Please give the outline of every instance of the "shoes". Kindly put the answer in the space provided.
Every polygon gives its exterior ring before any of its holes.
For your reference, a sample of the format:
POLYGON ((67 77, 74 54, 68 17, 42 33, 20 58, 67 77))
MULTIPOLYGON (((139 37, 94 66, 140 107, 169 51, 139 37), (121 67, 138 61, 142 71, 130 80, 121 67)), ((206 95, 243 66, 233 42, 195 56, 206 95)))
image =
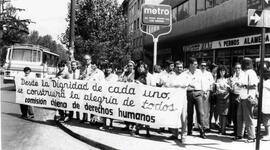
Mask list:
POLYGON ((98 130, 105 131, 106 130, 104 126, 102 126, 98 128, 100 129, 98 130))
POLYGON ((187 135, 192 135, 192 132, 188 132, 187 135))
POLYGON ((236 137, 232 138, 232 140, 237 141, 237 140, 241 140, 243 138, 240 136, 234 136, 236 137))
POLYGON ((129 127, 125 127, 125 128, 120 129, 123 131, 129 131, 130 130, 129 127))
POLYGON ((206 139, 206 137, 205 133, 201 133, 200 136, 201 138, 206 139))
POLYGON ((179 138, 174 135, 173 135, 168 138, 171 140, 177 140, 179 138))
POLYGON ((28 118, 33 119, 34 117, 34 115, 32 114, 28 116, 28 118))
POLYGON ((67 122, 71 119, 67 116, 66 116, 63 121, 66 122, 67 122))
POLYGON ((269 135, 267 136, 262 136, 264 137, 260 140, 265 141, 270 141, 270 136, 269 135))
POLYGON ((21 118, 26 119, 27 119, 29 118, 25 115, 21 115, 21 118))
POLYGON ((254 143, 255 142, 255 138, 249 138, 244 142, 249 143, 254 143))

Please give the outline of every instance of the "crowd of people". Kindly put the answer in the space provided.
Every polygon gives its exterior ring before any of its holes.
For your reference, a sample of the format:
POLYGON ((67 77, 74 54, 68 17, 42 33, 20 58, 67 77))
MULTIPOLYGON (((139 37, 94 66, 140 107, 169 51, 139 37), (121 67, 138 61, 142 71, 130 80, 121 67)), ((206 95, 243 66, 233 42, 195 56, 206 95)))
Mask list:
MULTIPOLYGON (((187 68, 184 68, 183 61, 166 61, 166 66, 163 70, 158 64, 153 67, 153 73, 149 72, 148 65, 142 61, 136 63, 130 60, 124 68, 122 74, 115 74, 111 65, 107 64, 105 68, 99 69, 96 64, 92 62, 91 55, 86 54, 83 58, 82 66, 78 69, 78 61, 73 61, 68 65, 63 61, 58 64, 58 72, 55 78, 62 79, 68 79, 94 81, 133 82, 146 85, 164 88, 185 88, 187 92, 186 99, 183 103, 182 112, 180 117, 181 121, 181 129, 168 129, 172 134, 171 139, 178 139, 180 134, 180 140, 184 143, 187 136, 192 135, 194 131, 193 127, 197 127, 201 138, 207 138, 206 133, 212 131, 217 128, 220 134, 227 135, 228 126, 233 126, 233 140, 237 140, 245 138, 247 142, 255 142, 255 120, 254 111, 257 106, 259 78, 253 68, 252 58, 244 58, 242 62, 236 63, 234 67, 234 72, 232 76, 229 76, 227 67, 223 65, 217 65, 212 68, 208 66, 207 62, 203 61, 199 64, 195 58, 189 58, 187 68)), ((99 124, 101 130, 109 129, 113 129, 113 119, 109 118, 100 117, 92 114, 69 111, 58 110, 55 118, 61 122, 67 122, 71 119, 80 119, 82 123, 94 123, 99 124)), ((265 134, 262 140, 270 140, 270 73, 266 69, 264 75, 264 92, 262 110, 263 124, 265 128, 265 134)), ((143 125, 125 121, 125 128, 122 130, 128 130, 133 135, 138 134, 143 125)), ((28 111, 33 118, 33 111, 28 107, 22 104, 21 108, 23 116, 26 117, 28 111)), ((147 132, 146 136, 150 136, 149 126, 145 126, 147 132)), ((26 77, 30 70, 30 68, 24 70, 26 77)), ((160 128, 161 133, 166 128, 160 128)))

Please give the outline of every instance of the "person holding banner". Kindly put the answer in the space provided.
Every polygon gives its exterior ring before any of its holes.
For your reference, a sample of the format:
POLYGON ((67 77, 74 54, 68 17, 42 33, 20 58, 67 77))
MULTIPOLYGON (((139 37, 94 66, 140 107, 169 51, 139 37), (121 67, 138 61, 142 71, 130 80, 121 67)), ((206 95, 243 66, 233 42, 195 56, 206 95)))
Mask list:
MULTIPOLYGON (((105 73, 104 72, 105 77, 105 81, 110 82, 116 82, 118 81, 118 77, 115 73, 114 75, 112 67, 110 64, 106 64, 105 73)), ((109 128, 110 130, 113 129, 113 119, 108 118, 104 118, 103 126, 102 126, 98 129, 103 130, 104 130, 106 126, 106 121, 109 120, 110 122, 109 128)))
MULTIPOLYGON (((90 71, 88 67, 83 70, 85 71, 83 75, 84 76, 84 80, 90 81, 101 82, 105 80, 105 76, 103 72, 99 69, 98 69, 96 64, 95 63, 91 63, 92 61, 90 55, 85 55, 85 57, 84 57, 86 61, 86 63, 88 66, 91 64, 91 70, 90 71), (90 60, 90 64, 89 63, 88 65, 89 61, 90 60)), ((91 123, 104 122, 101 120, 103 120, 102 118, 98 116, 90 115, 90 121, 91 123)), ((88 118, 88 114, 86 113, 84 113, 83 122, 87 122, 88 118)))
MULTIPOLYGON (((66 66, 66 62, 62 60, 58 65, 58 71, 56 75, 56 78, 59 79, 69 79, 69 75, 68 72, 65 71, 66 66)), ((61 122, 64 122, 65 118, 65 112, 64 110, 60 110, 59 108, 58 112, 60 117, 59 118, 57 114, 55 115, 55 119, 61 122)))
MULTIPOLYGON (((184 88, 185 90, 188 86, 188 79, 187 81, 184 72, 183 74, 181 70, 183 70, 183 62, 179 61, 176 61, 175 64, 176 67, 175 72, 175 76, 172 76, 170 79, 169 83, 169 87, 180 88, 184 88)), ((186 98, 182 98, 186 100, 183 103, 183 105, 180 118, 181 122, 181 142, 184 143, 185 143, 187 134, 187 103, 186 98)), ((174 135, 170 136, 170 139, 174 140, 178 139, 179 133, 178 129, 171 129, 171 130, 173 134, 174 135)))
MULTIPOLYGON (((34 115, 32 106, 21 104, 20 103, 20 107, 22 114, 22 116, 21 117, 25 119, 29 119, 32 118, 30 119, 34 118, 34 115)), ((24 76, 22 77, 27 78, 32 77, 30 76, 31 70, 31 68, 27 67, 26 66, 23 70, 24 72, 24 76)))
MULTIPOLYGON (((69 79, 78 80, 79 80, 80 76, 80 70, 78 68, 78 62, 76 61, 71 61, 70 66, 69 75, 69 79)), ((65 122, 71 120, 69 119, 73 118, 73 116, 74 112, 72 111, 68 111, 64 120, 65 122)), ((80 119, 80 116, 79 112, 76 112, 76 118, 79 119, 80 119)))
POLYGON ((189 58, 189 68, 187 71, 183 72, 183 74, 188 82, 189 83, 187 89, 187 99, 188 101, 187 108, 188 124, 187 122, 188 130, 188 135, 192 135, 193 121, 194 106, 195 106, 197 119, 199 129, 201 138, 206 138, 205 134, 204 117, 203 99, 202 78, 203 76, 201 70, 197 69, 198 65, 197 59, 195 58, 189 58))
MULTIPOLYGON (((127 66, 124 67, 124 71, 123 72, 120 76, 119 81, 124 82, 134 82, 135 73, 134 69, 135 65, 134 61, 130 60, 129 61, 127 65, 127 66)), ((126 127, 122 130, 130 130, 129 127, 132 123, 130 122, 125 121, 126 127)))
MULTIPOLYGON (((134 80, 135 78, 135 83, 143 84, 146 85, 151 85, 151 78, 149 76, 148 72, 148 68, 147 63, 146 65, 143 61, 139 61, 139 62, 136 67, 135 70, 135 75, 134 80)), ((139 132, 139 131, 142 126, 141 124, 136 123, 133 127, 132 132, 131 130, 131 135, 137 134, 138 136, 139 132)), ((149 137, 150 137, 149 126, 146 126, 146 136, 149 137)))
MULTIPOLYGON (((90 55, 89 54, 85 54, 83 58, 83 66, 82 66, 79 79, 84 80, 87 78, 92 71, 92 66, 91 68, 92 64, 91 66, 92 59, 90 55)), ((81 123, 87 123, 88 121, 88 114, 86 113, 81 114, 83 115, 81 123)))

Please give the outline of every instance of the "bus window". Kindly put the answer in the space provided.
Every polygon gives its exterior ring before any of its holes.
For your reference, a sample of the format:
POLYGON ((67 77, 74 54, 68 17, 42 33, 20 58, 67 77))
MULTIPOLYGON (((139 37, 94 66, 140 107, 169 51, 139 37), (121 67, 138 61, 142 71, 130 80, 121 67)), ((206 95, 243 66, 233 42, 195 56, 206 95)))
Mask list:
POLYGON ((1 63, 0 61, 0 66, 3 66, 6 60, 7 56, 8 52, 7 54, 8 51, 6 47, 2 48, 2 50, 0 52, 0 57, 1 63))
POLYGON ((28 49, 13 49, 12 56, 12 60, 19 61, 27 61, 31 62, 32 60, 32 56, 31 56, 32 54, 31 53, 32 51, 28 49))

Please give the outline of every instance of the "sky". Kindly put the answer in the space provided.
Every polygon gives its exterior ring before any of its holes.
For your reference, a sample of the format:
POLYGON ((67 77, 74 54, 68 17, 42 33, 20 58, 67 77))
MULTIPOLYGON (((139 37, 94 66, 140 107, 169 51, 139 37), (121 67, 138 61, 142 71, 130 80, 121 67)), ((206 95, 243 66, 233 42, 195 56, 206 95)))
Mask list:
MULTIPOLYGON (((64 33, 68 25, 68 21, 67 23, 65 19, 67 17, 68 11, 68 4, 71 0, 11 0, 11 4, 16 7, 20 8, 25 9, 25 11, 19 12, 18 15, 21 19, 29 19, 36 23, 31 23, 29 26, 30 31, 36 30, 40 33, 39 34, 43 36, 48 34, 52 36, 53 40, 56 40, 59 44, 60 42, 59 38, 63 32, 64 33)), ((123 0, 118 0, 118 3, 121 4, 123 0)))

